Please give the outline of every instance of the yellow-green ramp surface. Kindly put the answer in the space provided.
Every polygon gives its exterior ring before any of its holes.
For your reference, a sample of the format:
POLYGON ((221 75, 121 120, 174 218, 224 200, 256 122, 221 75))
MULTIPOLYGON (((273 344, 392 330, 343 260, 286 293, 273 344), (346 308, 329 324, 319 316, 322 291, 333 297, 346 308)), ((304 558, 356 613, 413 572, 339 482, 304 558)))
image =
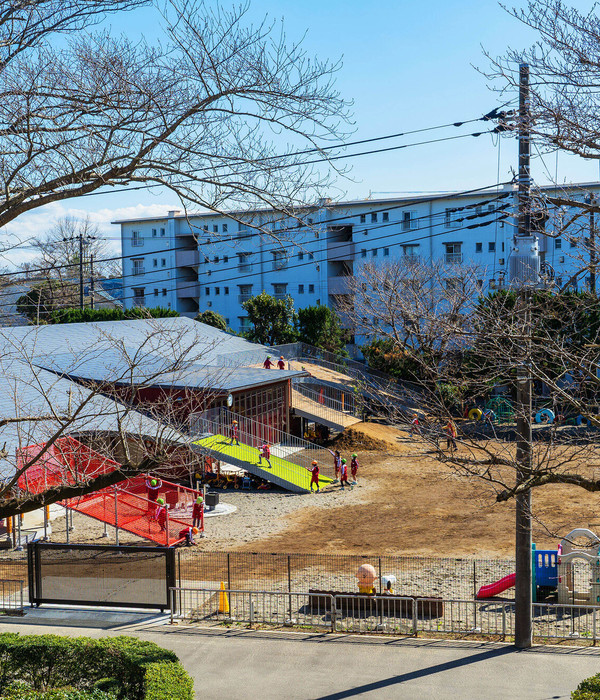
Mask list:
MULTIPOLYGON (((198 446, 215 458, 238 466, 268 481, 295 492, 306 492, 310 490, 311 473, 306 468, 272 454, 270 460, 273 469, 269 469, 263 457, 262 466, 257 465, 260 452, 258 449, 242 443, 238 445, 230 445, 230 439, 220 434, 215 434, 196 440, 193 444, 198 446)), ((320 475, 319 480, 321 487, 331 483, 331 479, 320 475)))

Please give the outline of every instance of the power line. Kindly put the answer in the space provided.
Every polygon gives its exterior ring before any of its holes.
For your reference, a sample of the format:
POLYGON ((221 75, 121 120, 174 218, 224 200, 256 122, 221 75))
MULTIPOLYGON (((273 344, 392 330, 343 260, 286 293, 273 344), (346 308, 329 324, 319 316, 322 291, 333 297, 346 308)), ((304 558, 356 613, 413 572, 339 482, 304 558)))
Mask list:
MULTIPOLYGON (((454 227, 450 230, 445 230, 437 233, 403 241, 400 245, 408 245, 415 242, 442 235, 447 235, 452 232, 477 228, 490 225, 499 220, 495 218, 479 224, 473 224, 462 227, 454 227)), ((326 257, 318 260, 313 259, 309 261, 285 266, 286 270, 330 262, 343 262, 346 258, 342 257, 336 258, 335 256, 330 258, 326 257)), ((255 272, 228 278, 222 278, 217 280, 211 279, 210 284, 213 285, 255 277, 255 272)), ((176 288, 181 289, 197 286, 207 286, 208 282, 202 282, 199 280, 191 280, 188 284, 180 285, 176 288)), ((170 277, 163 277, 156 279, 148 280, 144 286, 160 284, 174 279, 170 277)), ((397 235, 398 231, 392 233, 370 239, 372 241, 383 240, 397 235)), ((423 230, 439 226, 446 223, 444 220, 432 225, 411 230, 423 230)), ((371 228, 374 229, 387 227, 391 225, 402 225, 402 222, 393 222, 386 224, 371 228)), ((493 212, 486 211, 468 218, 475 218, 488 216, 493 212)), ((167 268, 160 268, 161 273, 179 269, 179 265, 167 268)), ((136 298, 135 294, 123 296, 122 300, 136 298)), ((73 305, 65 304, 56 308, 69 308, 73 305)), ((466 216, 464 219, 456 219, 455 222, 467 220, 466 216)), ((473 207, 478 205, 467 205, 465 208, 473 207)), ((506 214, 499 219, 507 218, 508 214, 506 214)), ((497 209, 493 213, 505 210, 497 209)), ((328 251, 316 251, 322 252, 326 255, 328 251)), ((0 294, 0 296, 10 296, 7 294, 0 294)), ((133 278, 136 275, 126 275, 133 278)), ((0 308, 7 306, 0 304, 0 308)), ((426 216, 421 218, 430 218, 426 216)), ((234 268, 228 268, 230 271, 234 268)))
MULTIPOLYGON (((412 206, 417 203, 421 204, 448 199, 448 195, 444 194, 425 198, 415 198, 397 205, 388 206, 370 210, 368 215, 385 211, 391 211, 412 206)), ((71 267, 76 267, 80 264, 76 262, 42 268, 37 268, 7 273, 0 273, 0 278, 22 274, 28 275, 39 272, 50 272, 71 267)), ((508 185, 511 181, 491 185, 457 192, 452 195, 455 197, 478 193, 494 187, 508 185)), ((97 263, 110 262, 133 257, 139 257, 144 255, 143 250, 134 253, 107 258, 102 258, 95 261, 97 263)), ((310 224, 304 228, 309 228, 324 224, 328 225, 339 221, 343 221, 360 216, 360 214, 346 215, 315 224, 310 224)), ((222 238, 217 241, 211 241, 205 244, 210 244, 248 239, 249 233, 241 233, 236 236, 222 238)), ((170 247, 156 251, 150 251, 146 254, 157 254, 165 252, 171 252, 183 249, 170 247)), ((279 229, 270 233, 285 233, 297 231, 297 227, 279 229)), ((488 201, 493 201, 511 196, 512 192, 497 195, 488 201)), ((190 233, 196 240, 199 245, 199 233, 190 233)), ((206 235, 210 235, 210 231, 202 229, 206 235)), ((262 230, 253 226, 257 232, 262 230)), ((452 208, 457 211, 461 209, 457 207, 452 208)), ((264 235, 270 235, 266 231, 264 235)))

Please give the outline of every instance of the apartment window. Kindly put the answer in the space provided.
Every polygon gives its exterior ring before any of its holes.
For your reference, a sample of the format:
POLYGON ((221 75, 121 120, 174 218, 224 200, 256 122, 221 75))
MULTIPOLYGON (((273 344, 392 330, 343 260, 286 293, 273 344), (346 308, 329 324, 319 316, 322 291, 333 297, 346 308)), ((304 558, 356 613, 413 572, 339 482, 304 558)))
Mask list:
POLYGON ((488 241, 488 252, 495 252, 496 248, 496 246, 495 242, 490 241, 489 243, 488 241))
POLYGON ((451 228, 460 226, 460 222, 458 220, 460 212, 453 208, 445 208, 445 228, 451 228))
POLYGON ((389 220, 389 213, 387 212, 383 212, 382 215, 382 221, 384 222, 388 222, 389 220))
POLYGON ((224 295, 229 295, 229 287, 225 286, 227 287, 224 287, 224 295))
POLYGON ((410 244, 408 245, 403 245, 403 253, 405 257, 417 257, 419 253, 419 244, 410 244))
POLYGON ((556 285, 559 289, 560 288, 563 286, 563 281, 562 277, 557 277, 556 280, 556 285))
POLYGON ((413 212, 406 211, 402 213, 402 230, 407 231, 416 226, 416 221, 413 212))
POLYGON ((501 251, 504 252, 505 252, 505 244, 503 241, 501 244, 501 251))
POLYGON ((218 231, 218 225, 213 225, 213 232, 217 233, 218 231))
POLYGON ((165 237, 166 233, 166 229, 164 228, 160 228, 160 235, 161 237, 165 237))
POLYGON ((228 263, 229 257, 227 256, 223 256, 223 261, 224 263, 228 263))
POLYGON ((158 267, 158 259, 153 259, 153 267, 158 267))
POLYGON ((309 284, 308 287, 308 293, 314 293, 314 284, 309 284))
POLYGON ((144 274, 144 258, 138 259, 132 259, 132 275, 140 275, 144 274))
POLYGON ((158 297, 159 293, 159 290, 158 289, 154 289, 154 296, 157 297, 158 297))
POLYGON ((384 248, 383 251, 383 256, 389 256, 389 248, 384 248))
POLYGON ((215 295, 220 295, 220 289, 219 287, 215 287, 215 295))
POLYGON ((249 260, 252 254, 249 252, 242 253, 238 253, 238 271, 243 272, 248 272, 252 270, 252 265, 249 260))
POLYGON ((280 251, 272 251, 273 259, 273 270, 280 270, 288 267, 288 258, 287 253, 284 249, 280 251))
POLYGON ((482 242, 476 242, 475 248, 475 252, 477 253, 481 253, 482 251, 482 242))
POLYGON ((495 206, 494 204, 489 204, 487 208, 488 212, 488 213, 492 213, 496 211, 495 206))
POLYGON ((370 218, 371 223, 376 223, 377 221, 377 213, 371 213, 370 218))
POLYGON ((165 297, 167 296, 167 290, 168 289, 164 288, 162 290, 162 296, 165 297))
POLYGON ((362 258, 366 258, 367 256, 367 250, 365 249, 361 249, 361 256, 362 258))
POLYGON ((145 288, 132 288, 133 294, 133 305, 139 307, 145 306, 145 288))
POLYGON ((577 245, 577 241, 576 239, 571 237, 569 240, 571 249, 572 248, 575 248, 577 245))
POLYGON ((298 260, 303 260, 304 258, 304 254, 303 252, 299 252, 298 255, 298 260))
POLYGON ((132 231, 132 247, 142 247, 143 245, 143 239, 140 231, 132 231))
POLYGON ((446 250, 445 257, 445 263, 462 263, 462 242, 450 242, 444 244, 446 250))
POLYGON ((207 287, 205 289, 205 296, 209 296, 210 294, 210 289, 211 288, 207 287))
POLYGON ((282 299, 286 297, 287 291, 287 284, 281 283, 274 283, 273 286, 273 291, 275 299, 282 299))
POLYGON ((484 281, 482 279, 478 279, 476 282, 476 287, 478 291, 480 291, 482 290, 484 285, 484 281))
POLYGON ((239 289, 238 302, 242 303, 249 300, 252 296, 252 285, 239 285, 239 289))
POLYGON ((361 214, 360 217, 360 223, 366 223, 366 216, 365 214, 361 214))
POLYGON ((241 332, 245 332, 249 330, 251 326, 250 319, 247 317, 238 317, 239 321, 239 329, 241 332))
POLYGON ((303 294, 304 292, 304 286, 303 284, 299 284, 298 288, 298 292, 299 294, 303 294))
POLYGON ((562 248, 562 239, 558 238, 554 240, 554 246, 555 250, 558 250, 562 248))
POLYGON ((210 308, 212 307, 212 300, 211 302, 210 300, 206 302, 207 307, 210 308))
POLYGON ((460 290, 461 282, 459 278, 448 278, 445 280, 445 284, 446 290, 451 291, 456 291, 460 290))
POLYGON ((228 224, 223 224, 222 227, 222 231, 223 233, 227 233, 228 231, 228 224))
POLYGON ((377 257, 378 251, 377 247, 371 250, 372 254, 372 258, 377 257))
POLYGON ((225 318, 226 322, 226 323, 229 327, 230 321, 230 320, 227 316, 227 318, 225 318))
POLYGON ((563 263, 565 262, 565 258, 564 256, 560 256, 559 259, 559 263, 563 263))
POLYGON ((219 256, 215 256, 214 259, 214 263, 219 263, 220 259, 219 256))
POLYGON ((313 253, 309 253, 308 256, 309 260, 313 260, 314 259, 314 255, 313 253))
POLYGON ((156 228, 152 228, 152 238, 157 237, 157 230, 156 228))
POLYGON ((501 267, 502 266, 505 264, 505 259, 503 258, 499 258, 498 263, 501 267))

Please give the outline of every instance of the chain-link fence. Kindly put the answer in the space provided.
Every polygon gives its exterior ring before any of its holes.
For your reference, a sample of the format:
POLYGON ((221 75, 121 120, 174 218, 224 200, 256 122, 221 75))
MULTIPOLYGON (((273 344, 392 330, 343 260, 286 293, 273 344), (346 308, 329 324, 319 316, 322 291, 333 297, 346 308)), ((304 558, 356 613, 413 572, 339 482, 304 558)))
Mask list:
POLYGON ((309 592, 309 590, 334 591, 340 593, 353 593, 358 591, 357 573, 360 566, 367 563, 375 569, 374 584, 377 593, 383 593, 381 580, 385 577, 395 577, 394 589, 402 595, 440 597, 450 599, 473 599, 481 586, 497 581, 515 570, 514 560, 496 560, 391 556, 230 552, 220 552, 181 550, 179 554, 179 586, 218 588, 221 582, 229 589, 309 592))

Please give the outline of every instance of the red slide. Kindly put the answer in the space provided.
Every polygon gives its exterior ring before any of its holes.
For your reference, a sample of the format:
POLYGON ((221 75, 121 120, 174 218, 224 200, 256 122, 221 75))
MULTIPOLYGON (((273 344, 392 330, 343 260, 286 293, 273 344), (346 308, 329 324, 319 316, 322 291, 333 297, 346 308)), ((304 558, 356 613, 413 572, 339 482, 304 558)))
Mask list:
POLYGON ((497 595, 505 590, 514 586, 515 582, 516 574, 513 573, 504 577, 498 581, 481 587, 478 592, 476 597, 479 599, 486 599, 497 595))

